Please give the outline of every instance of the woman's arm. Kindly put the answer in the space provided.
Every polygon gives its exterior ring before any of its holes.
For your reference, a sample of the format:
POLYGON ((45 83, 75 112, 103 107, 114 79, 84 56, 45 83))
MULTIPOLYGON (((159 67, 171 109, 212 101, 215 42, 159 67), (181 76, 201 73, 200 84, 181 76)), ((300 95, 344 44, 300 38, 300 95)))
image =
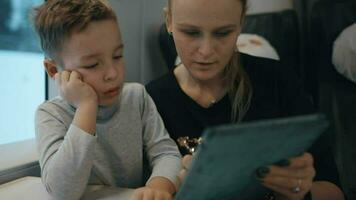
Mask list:
POLYGON ((339 187, 334 184, 327 181, 315 181, 313 184, 311 189, 312 197, 313 200, 327 200, 331 199, 336 200, 344 200, 344 196, 342 191, 341 191, 339 187))

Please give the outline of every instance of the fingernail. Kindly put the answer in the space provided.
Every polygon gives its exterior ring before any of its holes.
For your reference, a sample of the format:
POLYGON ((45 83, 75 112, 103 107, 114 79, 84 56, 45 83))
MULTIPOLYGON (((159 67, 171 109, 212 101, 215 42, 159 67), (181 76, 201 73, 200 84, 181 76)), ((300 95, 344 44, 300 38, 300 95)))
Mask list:
POLYGON ((256 170, 256 175, 257 177, 262 179, 263 178, 268 174, 270 170, 269 169, 268 167, 261 167, 256 170))
POLYGON ((274 164, 281 167, 285 167, 290 165, 290 161, 287 159, 283 159, 279 161, 274 164))

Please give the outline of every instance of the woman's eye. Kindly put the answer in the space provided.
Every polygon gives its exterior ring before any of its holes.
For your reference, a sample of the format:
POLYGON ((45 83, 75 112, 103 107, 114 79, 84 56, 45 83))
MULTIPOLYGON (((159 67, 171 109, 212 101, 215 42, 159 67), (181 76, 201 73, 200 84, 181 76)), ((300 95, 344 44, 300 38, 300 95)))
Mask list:
POLYGON ((219 37, 223 37, 228 35, 232 32, 230 31, 218 31, 220 32, 216 32, 215 35, 219 37))
POLYGON ((198 31, 189 30, 185 30, 184 32, 183 30, 183 33, 189 36, 194 36, 192 37, 196 36, 199 36, 200 32, 198 31))

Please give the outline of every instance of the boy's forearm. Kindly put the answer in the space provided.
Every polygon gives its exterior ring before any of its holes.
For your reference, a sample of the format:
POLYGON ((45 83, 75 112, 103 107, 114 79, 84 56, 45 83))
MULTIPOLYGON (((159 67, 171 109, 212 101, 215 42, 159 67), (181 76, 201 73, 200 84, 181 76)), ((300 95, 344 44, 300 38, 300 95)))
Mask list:
MULTIPOLYGON (((80 129, 72 125, 69 129, 63 141, 57 151, 48 159, 41 157, 42 162, 41 170, 42 168, 42 178, 48 192, 56 199, 79 199, 83 193, 87 185, 91 171, 93 160, 92 162, 93 148, 95 141, 95 137, 85 133, 80 129)), ((54 151, 50 150, 48 154, 54 151)))
POLYGON ((84 103, 78 107, 76 111, 74 116, 73 123, 75 125, 84 131, 92 135, 94 135, 96 131, 96 123, 97 109, 97 105, 95 101, 91 102, 84 103))
POLYGON ((146 184, 149 188, 150 187, 161 190, 166 191, 173 195, 176 191, 174 184, 168 179, 163 177, 154 177, 146 184))
POLYGON ((63 127, 63 124, 55 118, 54 118, 46 112, 38 112, 37 117, 37 136, 39 144, 38 145, 42 147, 43 153, 40 158, 42 174, 42 178, 48 192, 54 197, 58 199, 79 199, 86 188, 91 171, 92 165, 92 157, 93 147, 95 143, 95 138, 91 135, 95 133, 96 125, 97 106, 95 103, 91 104, 83 104, 77 108, 72 124, 67 131, 63 134, 64 140, 59 133, 63 132, 68 127, 63 127))

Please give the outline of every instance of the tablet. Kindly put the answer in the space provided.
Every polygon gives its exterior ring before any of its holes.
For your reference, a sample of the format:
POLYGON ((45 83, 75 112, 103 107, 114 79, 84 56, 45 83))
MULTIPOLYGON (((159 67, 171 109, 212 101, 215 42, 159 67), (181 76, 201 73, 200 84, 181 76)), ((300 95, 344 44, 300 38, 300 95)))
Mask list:
POLYGON ((284 159, 300 155, 307 150, 320 135, 325 131, 328 126, 328 122, 323 115, 315 114, 288 118, 267 120, 252 122, 226 125, 210 128, 204 131, 202 142, 199 146, 195 154, 188 172, 178 192, 175 197, 176 200, 215 200, 236 199, 243 200, 258 199, 266 193, 267 189, 263 187, 255 177, 255 171, 260 167, 270 165, 284 159))

